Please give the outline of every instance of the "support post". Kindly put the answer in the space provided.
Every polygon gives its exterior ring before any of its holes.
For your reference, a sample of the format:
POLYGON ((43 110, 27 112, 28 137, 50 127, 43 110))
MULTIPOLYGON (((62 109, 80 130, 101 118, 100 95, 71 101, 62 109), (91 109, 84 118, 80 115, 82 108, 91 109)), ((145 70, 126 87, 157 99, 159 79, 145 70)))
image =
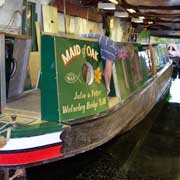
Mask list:
POLYGON ((156 70, 155 57, 153 49, 153 46, 151 45, 149 45, 150 55, 150 57, 152 65, 152 76, 155 76, 157 72, 156 70))
POLYGON ((65 35, 67 33, 66 20, 66 0, 63 0, 64 14, 64 23, 65 31, 65 35))

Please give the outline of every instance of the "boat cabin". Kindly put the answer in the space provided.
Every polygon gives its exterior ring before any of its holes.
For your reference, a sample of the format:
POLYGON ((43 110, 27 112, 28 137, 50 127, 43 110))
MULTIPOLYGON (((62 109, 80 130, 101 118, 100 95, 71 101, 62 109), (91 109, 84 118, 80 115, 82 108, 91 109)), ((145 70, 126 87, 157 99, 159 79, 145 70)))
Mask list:
POLYGON ((1 104, 2 114, 19 115, 23 117, 29 116, 39 120, 44 120, 50 122, 63 122, 63 123, 75 121, 82 118, 86 119, 88 116, 92 116, 107 110, 117 103, 123 101, 139 89, 154 75, 153 68, 158 72, 168 61, 167 54, 165 45, 154 45, 150 47, 148 44, 141 45, 136 43, 132 44, 128 43, 119 43, 127 52, 128 56, 125 61, 117 60, 113 65, 113 75, 111 81, 111 90, 109 96, 107 96, 103 76, 103 70, 104 64, 101 60, 98 43, 96 40, 69 36, 63 36, 47 34, 42 35, 41 64, 38 60, 33 62, 29 55, 31 46, 31 41, 30 37, 12 35, 3 33, 0 35, 2 43, 1 52, 1 104), (155 62, 153 62, 151 56, 154 56, 155 62))

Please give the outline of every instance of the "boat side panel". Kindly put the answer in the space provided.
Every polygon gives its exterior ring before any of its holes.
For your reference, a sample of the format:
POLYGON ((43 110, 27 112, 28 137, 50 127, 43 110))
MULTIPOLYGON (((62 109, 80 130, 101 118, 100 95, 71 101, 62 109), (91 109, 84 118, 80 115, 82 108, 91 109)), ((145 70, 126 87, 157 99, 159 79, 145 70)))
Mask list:
POLYGON ((43 120, 54 121, 59 121, 58 103, 57 98, 57 93, 56 74, 55 65, 54 38, 53 36, 49 36, 43 35, 41 39, 42 40, 41 55, 41 75, 40 79, 41 99, 41 112, 42 118, 43 120))

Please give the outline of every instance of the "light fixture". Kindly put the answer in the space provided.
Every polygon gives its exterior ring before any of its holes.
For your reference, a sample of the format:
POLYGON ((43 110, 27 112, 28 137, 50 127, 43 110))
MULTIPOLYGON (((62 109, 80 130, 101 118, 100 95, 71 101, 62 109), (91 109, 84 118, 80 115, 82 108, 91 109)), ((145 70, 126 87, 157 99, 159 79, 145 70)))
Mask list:
POLYGON ((131 22, 138 23, 143 23, 143 19, 137 18, 133 18, 132 17, 131 22))
POLYGON ((180 35, 180 31, 176 32, 175 31, 175 35, 180 35))
POLYGON ((110 26, 109 24, 111 30, 112 29, 114 28, 114 18, 111 18, 110 21, 110 26))
POLYGON ((153 24, 153 21, 148 21, 149 26, 150 25, 153 24))
POLYGON ((118 4, 118 1, 116 0, 109 0, 111 3, 118 4))
POLYGON ((139 16, 139 19, 145 19, 145 17, 143 16, 139 16))
POLYGON ((125 9, 130 13, 136 13, 136 10, 132 9, 125 9))
POLYGON ((5 4, 5 0, 0 0, 0 6, 3 6, 5 4))
POLYGON ((119 17, 124 18, 129 17, 129 14, 126 12, 121 12, 115 11, 114 14, 115 17, 119 17))
POLYGON ((116 8, 115 4, 113 3, 105 3, 99 2, 98 5, 98 9, 112 10, 115 10, 116 8))

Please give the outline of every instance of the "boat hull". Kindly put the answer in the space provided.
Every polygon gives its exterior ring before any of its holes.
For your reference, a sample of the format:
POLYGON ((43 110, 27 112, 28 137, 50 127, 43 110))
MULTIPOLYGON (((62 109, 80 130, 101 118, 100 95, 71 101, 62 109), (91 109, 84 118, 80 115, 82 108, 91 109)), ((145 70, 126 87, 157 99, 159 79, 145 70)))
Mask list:
POLYGON ((148 83, 140 90, 134 93, 128 98, 123 102, 121 102, 111 107, 108 111, 101 113, 95 115, 90 118, 78 120, 64 124, 62 130, 52 133, 48 133, 43 135, 37 136, 32 136, 28 139, 24 138, 15 138, 10 139, 4 147, 0 151, 0 167, 7 168, 27 167, 47 163, 58 160, 64 159, 87 151, 97 147, 107 142, 117 135, 125 132, 129 130, 142 121, 145 117, 160 100, 165 97, 169 90, 171 83, 172 65, 166 65, 154 78, 150 79, 148 83), (50 142, 47 142, 49 138, 50 142))
POLYGON ((20 137, 10 138, 6 143, 0 150, 0 167, 6 168, 21 167, 26 167, 48 162, 57 158, 59 158, 63 156, 62 151, 62 146, 63 144, 61 138, 62 130, 56 132, 43 134, 41 135, 37 135, 26 137, 20 137))
POLYGON ((82 122, 69 124, 65 129, 62 136, 63 144, 63 158, 66 158, 90 150, 107 142, 117 135, 125 132, 129 130, 143 120, 156 104, 161 99, 165 97, 168 94, 171 83, 172 67, 168 65, 162 70, 152 79, 150 81, 143 89, 138 91, 132 95, 125 101, 121 102, 110 109, 103 117, 97 118, 91 118, 93 119, 88 121, 82 122))

